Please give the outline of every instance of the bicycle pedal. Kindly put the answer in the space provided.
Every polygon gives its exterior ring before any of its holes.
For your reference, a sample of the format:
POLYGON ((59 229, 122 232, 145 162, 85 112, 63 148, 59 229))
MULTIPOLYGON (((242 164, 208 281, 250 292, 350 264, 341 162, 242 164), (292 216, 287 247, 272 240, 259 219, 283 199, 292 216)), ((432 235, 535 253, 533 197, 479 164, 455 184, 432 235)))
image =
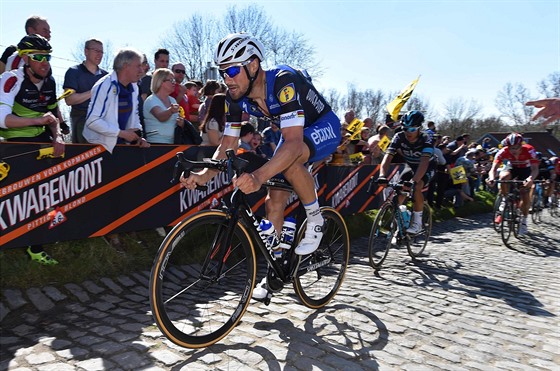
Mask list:
POLYGON ((253 296, 253 300, 260 302, 266 305, 267 306, 269 305, 273 296, 273 293, 269 291, 267 295, 263 298, 254 298, 253 296))

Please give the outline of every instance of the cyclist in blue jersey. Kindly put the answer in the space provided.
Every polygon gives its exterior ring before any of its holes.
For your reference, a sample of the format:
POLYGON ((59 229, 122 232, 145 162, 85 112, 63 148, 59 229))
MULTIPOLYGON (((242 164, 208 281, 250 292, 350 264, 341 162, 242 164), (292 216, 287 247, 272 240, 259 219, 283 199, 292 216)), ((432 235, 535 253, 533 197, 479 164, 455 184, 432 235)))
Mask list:
MULTIPOLYGON (((228 88, 226 99, 226 124, 223 137, 214 155, 215 159, 226 158, 225 151, 230 148, 237 149, 243 111, 257 117, 277 121, 283 135, 270 161, 255 171, 243 174, 234 181, 234 185, 246 194, 258 191, 267 180, 280 173, 290 182, 305 208, 307 217, 307 229, 304 237, 295 250, 297 254, 303 255, 312 253, 317 249, 322 237, 324 220, 320 213, 314 181, 305 164, 324 159, 335 151, 340 142, 340 119, 333 113, 331 108, 314 86, 306 73, 284 65, 268 70, 262 69, 261 64, 264 59, 264 46, 258 39, 246 33, 235 33, 227 36, 219 42, 214 59, 215 64, 219 66, 219 72, 228 88)), ((267 216, 279 233, 282 228, 285 208, 290 193, 280 190, 270 189, 265 203, 267 216)), ((187 189, 193 189, 198 185, 203 185, 215 175, 214 171, 207 169, 180 180, 187 189)), ((262 299, 268 294, 265 280, 254 291, 253 298, 262 299)))
POLYGON ((401 179, 412 181, 414 190, 413 193, 413 213, 410 226, 407 230, 407 233, 416 234, 422 231, 422 214, 424 199, 422 188, 430 182, 434 175, 435 163, 433 155, 434 153, 434 145, 432 135, 421 131, 424 120, 424 116, 420 111, 414 110, 404 115, 401 122, 403 130, 397 133, 393 138, 387 150, 382 162, 378 179, 378 183, 383 186, 387 184, 386 176, 394 156, 398 153, 410 167, 413 171, 403 173, 401 179))

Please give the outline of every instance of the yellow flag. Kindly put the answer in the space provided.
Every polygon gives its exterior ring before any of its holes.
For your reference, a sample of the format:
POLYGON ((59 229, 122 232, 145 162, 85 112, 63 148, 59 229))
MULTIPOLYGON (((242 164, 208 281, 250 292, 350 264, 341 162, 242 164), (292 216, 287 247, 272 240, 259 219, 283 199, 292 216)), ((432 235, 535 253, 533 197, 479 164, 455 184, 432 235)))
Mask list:
POLYGON ((390 143, 390 139, 386 136, 385 135, 378 143, 378 147, 384 152, 385 152, 387 148, 390 143))
MULTIPOLYGON (((43 148, 39 149, 39 153, 36 159, 38 160, 46 158, 54 158, 54 148, 52 147, 45 147, 47 148, 43 148)), ((64 158, 64 154, 63 153, 61 157, 64 158)))
POLYGON ((350 122, 347 128, 346 129, 348 132, 353 134, 357 132, 355 131, 360 131, 364 124, 363 122, 356 118, 351 122, 350 122))
POLYGON ((360 162, 364 160, 364 156, 363 153, 359 152, 357 152, 357 153, 349 155, 349 160, 352 162, 360 162))
POLYGON ((386 108, 391 117, 395 123, 398 119, 398 116, 401 109, 411 96, 413 91, 419 80, 420 76, 419 76, 414 80, 391 102, 387 104, 386 108))

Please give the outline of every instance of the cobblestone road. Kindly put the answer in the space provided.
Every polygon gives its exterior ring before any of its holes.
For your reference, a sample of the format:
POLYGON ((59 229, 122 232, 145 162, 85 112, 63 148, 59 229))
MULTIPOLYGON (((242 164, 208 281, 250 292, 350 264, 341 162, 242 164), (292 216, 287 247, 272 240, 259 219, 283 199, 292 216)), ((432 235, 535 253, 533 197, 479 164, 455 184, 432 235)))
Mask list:
POLYGON ((324 310, 312 311, 300 305, 288 287, 268 306, 253 301, 240 325, 218 344, 204 350, 189 350, 176 347, 164 338, 152 322, 147 295, 148 272, 63 286, 3 291, 0 304, 0 370, 225 370, 439 370, 560 370, 560 220, 554 221, 547 215, 539 226, 529 224, 530 234, 511 249, 506 248, 490 226, 490 214, 438 223, 434 227, 434 236, 423 258, 413 264, 403 249, 392 249, 383 269, 376 276, 367 262, 366 239, 352 241, 352 259, 343 286, 333 301, 324 310))

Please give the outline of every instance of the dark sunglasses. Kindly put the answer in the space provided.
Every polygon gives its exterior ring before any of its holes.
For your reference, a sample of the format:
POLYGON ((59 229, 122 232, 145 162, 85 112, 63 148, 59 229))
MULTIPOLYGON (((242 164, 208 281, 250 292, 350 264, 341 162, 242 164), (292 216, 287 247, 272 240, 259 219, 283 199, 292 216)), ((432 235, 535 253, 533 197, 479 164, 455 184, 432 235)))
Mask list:
POLYGON ((34 61, 38 62, 42 62, 47 61, 47 62, 51 60, 51 55, 49 54, 28 54, 29 57, 34 61))
POLYGON ((182 69, 176 69, 172 71, 175 73, 186 74, 186 71, 182 69))
POLYGON ((223 80, 226 76, 230 78, 233 78, 238 75, 241 71, 241 67, 242 67, 252 62, 252 60, 248 60, 240 64, 231 66, 224 69, 219 69, 219 73, 223 80))
POLYGON ((418 128, 420 127, 408 127, 404 128, 405 131, 410 133, 415 132, 420 129, 418 128))

